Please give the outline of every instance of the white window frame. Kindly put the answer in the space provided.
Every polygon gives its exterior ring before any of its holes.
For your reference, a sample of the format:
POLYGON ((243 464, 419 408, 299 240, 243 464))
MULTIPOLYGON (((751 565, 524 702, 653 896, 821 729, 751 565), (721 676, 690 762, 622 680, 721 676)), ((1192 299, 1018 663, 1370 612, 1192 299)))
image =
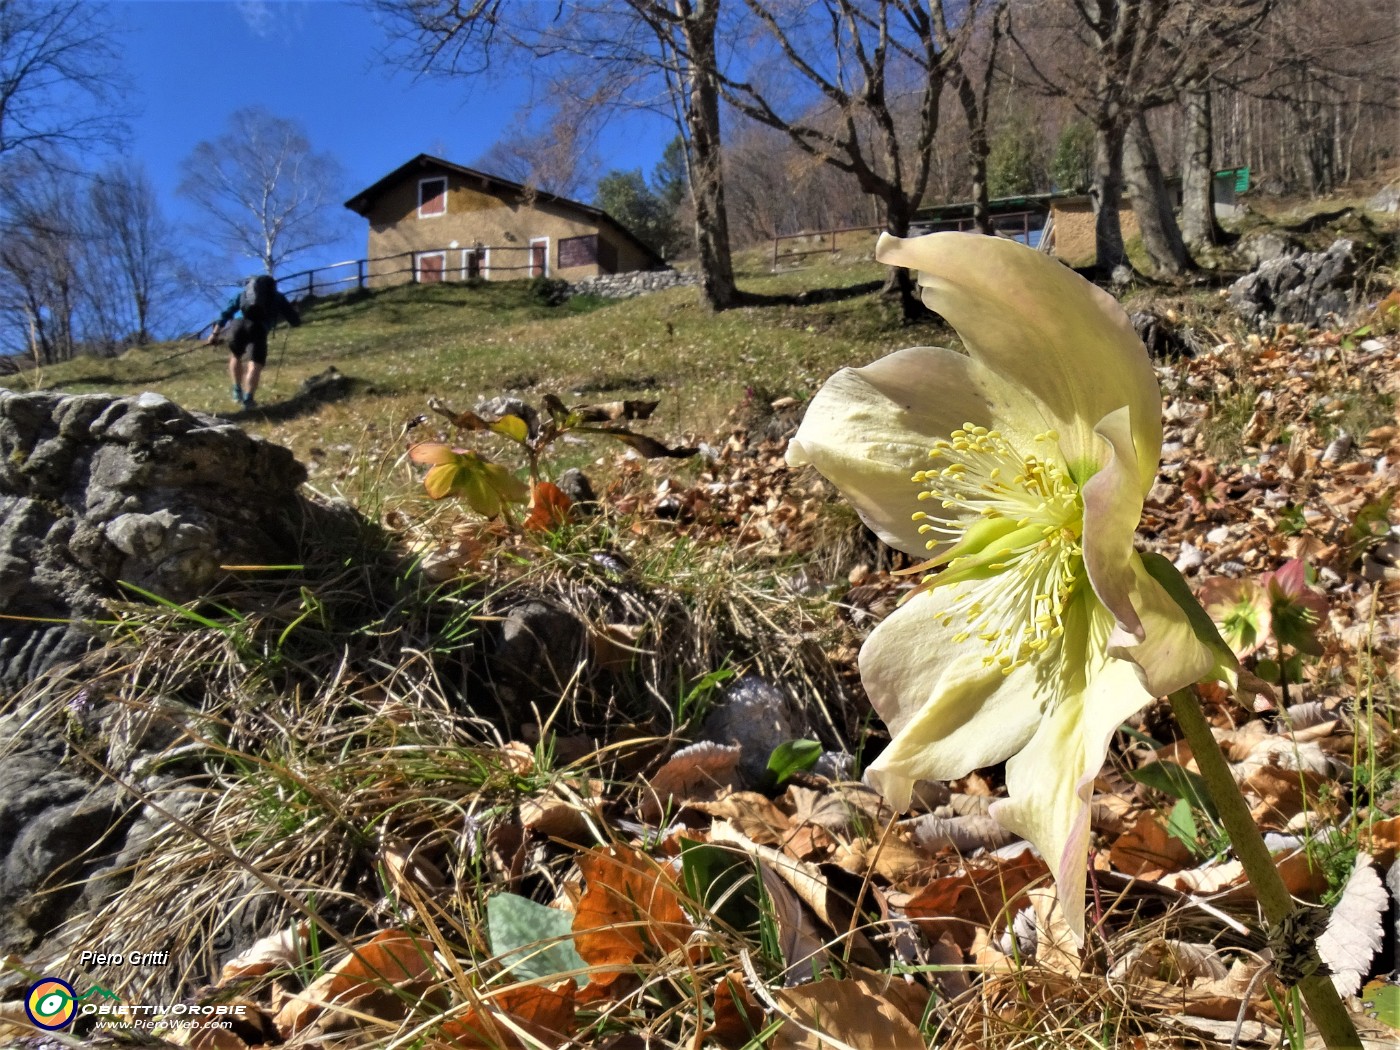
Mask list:
POLYGON ((436 218, 448 214, 448 194, 449 184, 446 175, 437 175, 420 178, 418 182, 418 200, 417 215, 419 219, 436 218), (443 186, 441 197, 443 206, 441 211, 425 213, 423 209, 424 201, 424 188, 426 184, 432 182, 441 182, 443 186))
POLYGON ((440 282, 445 283, 447 279, 446 251, 442 250, 426 251, 415 253, 414 272, 415 283, 420 284, 426 283, 422 280, 422 261, 427 258, 437 258, 442 260, 442 268, 440 272, 440 282))
MULTIPOLYGON (((545 248, 545 256, 544 271, 542 276, 546 278, 550 276, 550 239, 547 235, 543 237, 534 237, 529 239, 529 250, 530 254, 527 268, 532 269, 533 263, 533 248, 539 244, 543 244, 545 248)), ((534 276, 531 272, 527 277, 532 277, 534 276)))

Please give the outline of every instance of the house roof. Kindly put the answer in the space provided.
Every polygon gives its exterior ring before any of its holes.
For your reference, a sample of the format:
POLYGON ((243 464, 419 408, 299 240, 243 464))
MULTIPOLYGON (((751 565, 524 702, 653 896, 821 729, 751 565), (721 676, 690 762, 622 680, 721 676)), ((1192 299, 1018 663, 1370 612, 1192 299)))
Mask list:
POLYGON ((529 197, 574 211, 600 224, 607 224, 622 235, 657 264, 665 265, 664 260, 623 225, 599 208, 530 187, 424 153, 421 153, 346 201, 344 206, 362 216, 367 217, 376 200, 404 178, 434 171, 453 173, 478 183, 481 189, 498 195, 513 194, 529 197))

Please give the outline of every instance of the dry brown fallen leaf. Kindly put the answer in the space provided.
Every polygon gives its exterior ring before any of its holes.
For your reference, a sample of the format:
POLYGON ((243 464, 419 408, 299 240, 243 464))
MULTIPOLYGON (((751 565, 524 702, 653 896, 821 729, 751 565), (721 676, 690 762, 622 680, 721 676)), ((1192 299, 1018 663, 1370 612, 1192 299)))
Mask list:
POLYGON ((905 914, 919 926, 932 941, 946 931, 964 951, 971 947, 978 929, 1002 924, 1026 904, 1022 896, 1027 887, 1048 876, 1048 867, 1028 849, 1009 859, 996 856, 980 857, 967 861, 961 872, 935 880, 913 892, 902 903, 905 914))
POLYGON ((576 1028, 577 990, 574 980, 570 979, 555 987, 526 984, 512 985, 492 994, 483 993, 478 1006, 440 1026, 428 1045, 435 1050, 533 1050, 540 1045, 560 1046, 576 1028))
POLYGON ((1123 873, 1155 881, 1167 872, 1178 871, 1192 859, 1192 852, 1180 839, 1170 834, 1155 813, 1145 813, 1140 815, 1129 829, 1115 839, 1110 849, 1110 858, 1115 869, 1123 873))
POLYGON ((1081 951, 1066 919, 1063 907, 1054 888, 1049 886, 1032 886, 1026 892, 1032 906, 1036 935, 1036 963, 1054 972, 1076 977, 1082 973, 1081 951))
POLYGON ((761 844, 773 846, 779 845, 792 830, 792 820, 768 797, 758 792, 748 791, 723 791, 712 801, 697 801, 689 803, 690 807, 717 819, 726 821, 750 839, 761 844))
POLYGON ((308 923, 302 922, 277 933, 262 938, 223 966, 216 987, 221 987, 233 979, 261 976, 275 969, 296 967, 306 960, 304 950, 308 934, 308 923))
POLYGON ((441 893, 449 882, 438 867, 425 856, 421 844, 411 844, 397 837, 387 837, 380 847, 379 860, 395 892, 401 899, 412 902, 441 893))
MULTIPOLYGON (((1253 889, 1241 863, 1237 861, 1212 863, 1166 876, 1161 881, 1171 889, 1199 895, 1223 894, 1221 899, 1232 903, 1253 899, 1253 889)), ((1299 897, 1320 894, 1327 886, 1327 879, 1320 865, 1313 867, 1305 850, 1297 850, 1292 852, 1273 854, 1273 860, 1290 893, 1299 897)))
POLYGON ((739 747, 704 741, 678 750, 649 780, 638 808, 638 814, 643 820, 656 821, 688 802, 713 800, 727 789, 732 790, 738 782, 738 763, 743 751, 739 747))
POLYGON ((694 928, 682 910, 680 889, 671 873, 647 855, 622 845, 583 853, 576 860, 586 882, 586 889, 576 906, 573 928, 576 949, 591 969, 591 978, 584 997, 600 994, 626 974, 638 959, 661 957, 684 947, 694 928))
MULTIPOLYGON (((844 872, 832 865, 824 869, 779 850, 755 843, 725 821, 716 821, 711 829, 711 842, 733 845, 763 862, 765 871, 770 869, 785 881, 822 924, 834 934, 842 937, 843 950, 855 962, 876 966, 881 965, 884 957, 875 948, 853 920, 855 902, 834 884, 844 872)), ((863 902, 868 907, 873 907, 873 898, 863 902)))
POLYGON ((751 1043, 764 1026, 764 1012, 747 988, 742 970, 733 970, 715 984, 712 995, 713 1022, 700 1033, 705 1046, 718 1045, 728 1050, 740 1050, 751 1043))
POLYGON ((412 993, 436 969, 433 944, 398 929, 380 932, 300 993, 291 997, 279 1011, 273 1023, 286 1039, 313 1023, 327 1008, 347 1005, 352 1001, 379 991, 412 993))
POLYGON ((929 993, 925 988, 911 993, 889 981, 870 978, 851 978, 842 980, 825 980, 777 991, 773 993, 786 1020, 770 1044, 774 1050, 886 1050, 923 1047, 924 1043, 916 1021, 923 1014, 919 996, 926 1005, 929 993))

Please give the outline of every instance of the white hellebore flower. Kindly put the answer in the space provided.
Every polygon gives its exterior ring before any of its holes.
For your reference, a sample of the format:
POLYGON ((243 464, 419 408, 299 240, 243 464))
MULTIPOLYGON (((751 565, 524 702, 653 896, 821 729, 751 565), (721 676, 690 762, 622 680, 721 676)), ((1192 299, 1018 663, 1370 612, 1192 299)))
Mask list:
POLYGON ((1132 544, 1145 495, 1155 480, 1161 445, 1160 392, 1145 349, 1116 300, 1052 258, 1009 240, 975 234, 941 233, 907 240, 882 234, 875 254, 880 261, 918 270, 923 301, 956 328, 969 353, 924 347, 901 350, 864 367, 838 371, 815 396, 787 453, 790 465, 812 464, 852 501, 863 519, 885 542, 928 561, 923 586, 874 631, 859 654, 862 683, 893 738, 866 776, 900 811, 907 808, 917 779, 950 780, 1005 759, 1008 796, 990 810, 999 823, 1034 843, 1052 866, 1067 919, 1082 941, 1091 788, 1117 726, 1153 699, 1201 679, 1216 662, 1179 607, 1145 569, 1132 544))

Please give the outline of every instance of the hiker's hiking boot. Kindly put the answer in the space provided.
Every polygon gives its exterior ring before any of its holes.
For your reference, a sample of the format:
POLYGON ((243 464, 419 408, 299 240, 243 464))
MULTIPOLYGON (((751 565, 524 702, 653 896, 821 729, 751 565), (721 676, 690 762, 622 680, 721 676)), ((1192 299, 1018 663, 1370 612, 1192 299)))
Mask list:
POLYGON ((231 388, 231 395, 233 400, 237 403, 244 404, 245 396, 242 387, 235 383, 231 388))
POLYGON ((254 395, 252 393, 243 394, 242 403, 244 411, 251 411, 256 407, 254 395))

